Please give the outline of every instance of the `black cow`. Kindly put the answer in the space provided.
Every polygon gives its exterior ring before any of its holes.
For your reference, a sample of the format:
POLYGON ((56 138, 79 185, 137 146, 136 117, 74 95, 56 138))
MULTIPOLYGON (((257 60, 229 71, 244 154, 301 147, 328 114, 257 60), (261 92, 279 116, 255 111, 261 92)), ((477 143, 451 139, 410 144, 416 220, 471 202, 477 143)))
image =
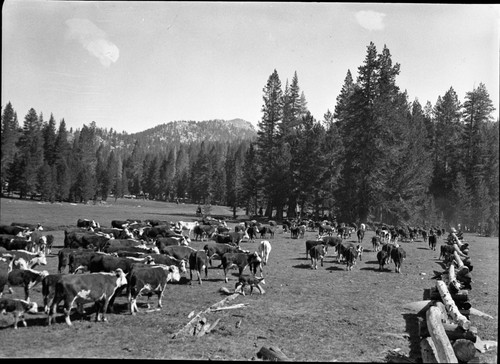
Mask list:
POLYGON ((138 311, 137 302, 137 298, 142 295, 151 295, 156 292, 158 299, 158 308, 162 309, 162 299, 167 283, 171 281, 180 281, 180 276, 178 268, 174 265, 170 266, 156 266, 154 265, 148 266, 137 264, 133 266, 129 276, 128 288, 129 294, 130 310, 132 315, 135 315, 138 311))
POLYGON ((24 318, 24 314, 32 310, 36 307, 36 303, 18 299, 4 298, 0 298, 0 313, 4 314, 8 313, 12 313, 14 318, 14 329, 18 329, 18 322, 20 319, 24 326, 27 327, 27 324, 24 318))
POLYGON ((24 227, 17 226, 1 225, 0 226, 0 234, 4 234, 18 236, 24 236, 31 230, 24 227))
POLYGON ((257 226, 249 226, 248 228, 247 226, 246 232, 249 238, 249 242, 254 242, 254 238, 255 240, 257 238, 258 230, 257 226))
POLYGON ((387 252, 387 251, 380 250, 377 254, 377 259, 379 263, 379 270, 382 271, 385 265, 388 264, 389 256, 387 252))
POLYGON ((189 245, 187 239, 183 236, 182 238, 170 237, 161 237, 157 238, 155 243, 157 248, 158 248, 160 253, 168 246, 178 246, 180 245, 185 246, 189 245))
POLYGON ((334 247, 336 250, 341 243, 342 243, 342 239, 336 236, 325 235, 327 236, 322 236, 320 239, 326 244, 329 246, 334 247))
POLYGON ((202 224, 195 226, 193 229, 194 239, 198 241, 198 237, 202 242, 205 238, 211 238, 216 232, 216 227, 212 225, 206 224, 202 224))
POLYGON ((101 251, 108 253, 119 250, 121 250, 133 247, 141 246, 143 243, 140 241, 133 239, 108 239, 102 248, 101 251))
POLYGON ((395 272, 400 273, 401 273, 401 267, 402 263, 406 258, 406 254, 405 250, 401 247, 396 247, 398 248, 394 248, 391 252, 391 257, 393 261, 395 264, 395 272))
POLYGON ((348 249, 352 247, 358 252, 358 256, 360 261, 362 260, 362 256, 363 248, 360 244, 356 244, 352 242, 345 242, 345 241, 338 245, 337 250, 337 262, 340 262, 343 258, 345 261, 345 254, 348 249))
POLYGON ((205 250, 192 251, 189 258, 190 275, 190 279, 192 283, 192 278, 193 270, 197 272, 199 284, 202 284, 201 275, 201 271, 204 270, 206 279, 208 276, 208 259, 205 250))
POLYGON ((245 295, 244 289, 247 285, 250 286, 250 294, 254 293, 253 292, 253 288, 255 287, 259 290, 260 294, 264 294, 265 293, 264 289, 259 285, 261 284, 265 284, 265 282, 264 277, 258 277, 245 275, 241 275, 238 280, 238 281, 235 285, 235 293, 239 292, 243 295, 245 295))
POLYGON ((49 314, 50 307, 52 303, 55 296, 55 289, 57 281, 59 281, 63 274, 60 273, 56 274, 49 274, 42 278, 42 293, 44 308, 44 313, 49 314))
POLYGON ((428 238, 428 243, 430 248, 434 251, 436 250, 437 240, 437 239, 436 235, 430 235, 428 238))
POLYGON ((205 251, 209 261, 210 266, 212 266, 212 260, 214 256, 215 255, 217 255, 222 260, 222 256, 226 253, 235 253, 242 252, 238 247, 227 244, 211 243, 207 243, 203 248, 204 252, 205 251))
POLYGON ((4 239, 0 242, 1 246, 7 249, 8 250, 20 250, 33 251, 35 246, 35 242, 30 239, 31 240, 29 240, 24 237, 13 236, 12 238, 8 238, 13 235, 9 235, 6 239, 4 234, 3 237, 4 239))
POLYGON ((388 256, 389 261, 392 261, 392 250, 396 248, 396 245, 391 243, 386 243, 382 244, 381 250, 383 251, 386 251, 388 256))
POLYGON ((313 247, 309 250, 309 253, 311 257, 311 268, 313 269, 317 269, 317 261, 320 260, 321 264, 322 267, 323 265, 324 256, 327 254, 328 246, 325 244, 321 244, 313 247))
POLYGON ((79 248, 90 249, 101 250, 110 239, 106 237, 93 232, 79 232, 71 231, 66 234, 66 230, 65 232, 64 248, 79 248))
POLYGON ((268 234, 269 236, 269 238, 274 238, 275 228, 276 227, 261 225, 263 226, 258 227, 258 230, 261 238, 266 238, 268 234))
POLYGON ((297 225, 293 225, 291 226, 290 227, 290 237, 293 239, 297 239, 299 236, 300 229, 299 228, 297 225))
POLYGON ((102 255, 106 253, 95 252, 91 250, 81 250, 79 249, 69 253, 68 265, 69 273, 75 274, 79 271, 88 271, 88 268, 90 260, 94 255, 102 255))
POLYGON ((222 265, 224 272, 225 278, 225 282, 228 283, 227 273, 229 269, 235 266, 238 268, 239 273, 240 277, 246 267, 248 266, 251 272, 255 275, 257 270, 261 263, 261 259, 256 251, 253 253, 225 253, 222 257, 222 265))
POLYGON ((113 273, 97 273, 73 275, 64 275, 56 282, 54 299, 50 308, 48 318, 48 325, 50 325, 54 318, 58 304, 64 299, 64 304, 65 320, 68 326, 72 326, 70 318, 70 314, 73 304, 82 305, 89 302, 94 303, 96 308, 96 321, 107 321, 105 316, 110 300, 117 289, 127 285, 127 281, 125 277, 125 273, 120 269, 113 273))

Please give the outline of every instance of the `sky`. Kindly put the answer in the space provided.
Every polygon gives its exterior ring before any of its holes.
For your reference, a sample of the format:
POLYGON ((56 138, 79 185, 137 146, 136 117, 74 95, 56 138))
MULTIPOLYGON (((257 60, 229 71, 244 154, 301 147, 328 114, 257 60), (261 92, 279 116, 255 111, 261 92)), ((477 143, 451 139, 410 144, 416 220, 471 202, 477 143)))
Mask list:
POLYGON ((28 111, 33 107, 47 121, 52 113, 57 127, 63 118, 68 128, 79 128, 94 121, 98 127, 134 133, 176 120, 244 119, 255 125, 262 119, 263 90, 270 75, 276 70, 283 87, 297 74, 300 91, 304 92, 308 109, 317 120, 322 120, 327 110, 333 111, 348 70, 357 79, 359 67, 363 65, 370 42, 374 43, 379 54, 387 46, 394 63, 400 63, 400 73, 396 80, 397 86, 408 94, 410 103, 416 99, 424 106, 429 100, 432 105, 452 87, 461 101, 481 83, 485 85, 496 110, 492 116, 497 120, 499 113, 500 4, 353 3, 269 2, 51 1, 5 0, 2 9, 2 58, 1 101, 2 109, 11 101, 21 126, 28 111))

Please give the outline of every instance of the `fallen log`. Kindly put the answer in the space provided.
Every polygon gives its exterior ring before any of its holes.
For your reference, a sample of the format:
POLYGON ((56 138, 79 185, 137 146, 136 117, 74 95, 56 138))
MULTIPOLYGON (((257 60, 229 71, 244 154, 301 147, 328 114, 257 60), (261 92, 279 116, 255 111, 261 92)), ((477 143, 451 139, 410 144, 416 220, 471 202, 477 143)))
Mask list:
POLYGON ((266 348, 267 347, 262 347, 257 354, 257 358, 266 360, 275 361, 290 361, 290 360, 280 349, 276 347, 272 347, 266 348))
POLYGON ((449 277, 449 281, 450 291, 457 292, 460 290, 461 286, 460 282, 458 281, 456 277, 455 268, 454 264, 451 264, 448 270, 449 277))
POLYGON ((442 312, 438 307, 432 306, 426 311, 427 328, 434 344, 429 346, 432 350, 432 354, 436 359, 438 363, 458 363, 458 361, 453 350, 451 343, 447 336, 441 321, 442 312))
POLYGON ((194 324, 198 322, 199 319, 204 312, 202 311, 201 311, 196 315, 180 330, 172 336, 172 339, 174 339, 181 336, 192 336, 195 329, 194 324))
POLYGON ((470 321, 462 314, 460 313, 458 308, 451 296, 446 285, 443 281, 436 281, 436 285, 440 293, 442 300, 450 317, 461 326, 464 330, 468 330, 471 325, 470 321))
MULTIPOLYGON (((458 292, 454 293, 449 292, 451 296, 454 301, 458 304, 458 302, 467 302, 469 299, 468 293, 470 293, 466 290, 459 290, 458 292)), ((441 300, 441 296, 437 287, 431 287, 429 297, 432 300, 441 300)))
POLYGON ((476 353, 476 349, 473 342, 470 341, 465 339, 457 339, 453 344, 452 346, 455 354, 459 362, 465 362, 465 363, 471 360, 475 357, 476 353))
POLYGON ((435 364, 439 363, 438 359, 436 355, 437 350, 431 337, 426 337, 420 341, 420 347, 421 353, 422 363, 430 363, 435 364))
MULTIPOLYGON (((470 341, 474 343, 477 339, 477 327, 472 327, 467 331, 462 328, 456 324, 450 323, 442 323, 443 327, 448 338, 451 342, 458 339, 465 339, 470 341)), ((419 336, 423 338, 430 336, 427 326, 426 320, 421 320, 423 321, 419 321, 419 336)))
POLYGON ((481 317, 485 317, 491 319, 495 319, 492 316, 471 307, 469 309, 470 314, 473 315, 481 317))
POLYGON ((241 304, 236 304, 232 306, 221 307, 215 308, 211 308, 210 311, 213 312, 224 310, 234 309, 241 308, 242 308, 248 305, 248 303, 239 303, 241 304))

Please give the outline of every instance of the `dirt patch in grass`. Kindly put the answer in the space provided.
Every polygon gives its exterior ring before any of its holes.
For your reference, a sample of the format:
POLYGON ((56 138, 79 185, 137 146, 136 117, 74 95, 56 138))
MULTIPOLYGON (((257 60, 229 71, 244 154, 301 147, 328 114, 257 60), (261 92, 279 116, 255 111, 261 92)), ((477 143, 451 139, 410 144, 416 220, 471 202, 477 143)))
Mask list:
MULTIPOLYGON (((226 297, 218 291, 222 286, 232 291, 237 280, 237 270, 231 272, 229 283, 225 283, 222 269, 216 268, 217 260, 202 285, 184 278, 183 283, 169 285, 163 299, 163 310, 145 313, 147 298, 139 299, 140 313, 134 316, 129 315, 126 297, 118 297, 115 304, 116 312, 108 315, 108 323, 94 322, 94 315, 80 319, 76 313, 72 317, 74 328, 66 327, 61 310, 54 325, 46 327, 46 316, 40 307, 38 314, 27 314, 28 328, 12 329, 9 315, 0 317, 1 358, 101 358, 207 360, 251 360, 262 347, 277 346, 293 361, 327 361, 386 362, 401 355, 418 362, 420 354, 416 315, 402 308, 407 303, 423 300, 425 291, 435 285, 434 272, 443 272, 438 250, 433 252, 421 241, 401 244, 408 254, 400 274, 395 273, 393 264, 380 273, 370 242, 374 232, 368 231, 363 242, 365 252, 352 271, 347 271, 329 252, 322 267, 312 271, 309 261, 305 259, 305 240, 315 238, 317 232, 306 232, 305 239, 292 239, 279 228, 274 239, 269 239, 272 245, 269 264, 264 269, 266 294, 241 295, 231 303, 247 303, 243 308, 206 314, 209 323, 221 319, 213 332, 202 337, 171 339, 188 321, 189 312, 198 313, 226 297)), ((39 204, 35 202, 1 199, 0 222, 7 225, 12 221, 40 222, 47 226, 74 226, 78 218, 94 219, 108 227, 113 219, 137 218, 142 220, 150 218, 193 221, 197 205, 180 205, 156 202, 127 200, 105 205, 39 204)), ((494 320, 473 316, 469 317, 483 340, 498 340, 498 239, 464 234, 470 245, 470 253, 474 267, 472 289, 469 294, 472 307, 494 316, 494 320)), ((57 252, 63 245, 63 229, 44 232, 55 235, 55 247, 44 268, 53 274, 57 271, 57 252)), ((482 354, 477 352, 480 362, 497 363, 497 353, 495 349, 482 354)), ((36 286, 31 293, 32 300, 42 305, 41 286, 36 286)), ((23 298, 22 288, 15 287, 13 296, 5 292, 3 296, 23 298)), ((231 215, 228 208, 218 207, 217 215, 231 215)), ((257 244, 242 242, 244 248, 255 251, 257 244)), ((205 242, 193 241, 191 246, 201 250, 205 242)), ((157 300, 155 296, 148 301, 155 308, 157 300)), ((92 306, 85 306, 90 314, 92 306)))

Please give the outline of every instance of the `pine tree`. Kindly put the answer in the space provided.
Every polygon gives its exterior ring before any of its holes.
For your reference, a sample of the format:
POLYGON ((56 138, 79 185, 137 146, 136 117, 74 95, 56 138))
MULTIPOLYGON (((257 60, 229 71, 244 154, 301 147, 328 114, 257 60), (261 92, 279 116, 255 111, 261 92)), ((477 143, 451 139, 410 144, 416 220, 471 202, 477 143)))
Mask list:
POLYGON ((44 158, 51 167, 55 163, 56 159, 56 123, 54 118, 52 114, 51 115, 49 121, 43 125, 42 136, 43 134, 43 140, 44 158))
POLYGON ((0 175, 0 190, 3 194, 4 189, 11 190, 8 186, 8 181, 12 179, 9 173, 10 164, 14 162, 14 156, 17 152, 17 148, 16 144, 20 136, 17 116, 10 102, 9 101, 2 112, 1 121, 1 143, 0 154, 1 160, 0 169, 2 172, 0 175))
POLYGON ((20 178, 19 185, 21 198, 25 198, 30 194, 32 199, 38 191, 37 190, 38 169, 43 165, 43 142, 41 132, 41 128, 43 124, 43 113, 38 117, 35 110, 31 108, 25 117, 22 134, 18 142, 18 146, 20 151, 20 178))

